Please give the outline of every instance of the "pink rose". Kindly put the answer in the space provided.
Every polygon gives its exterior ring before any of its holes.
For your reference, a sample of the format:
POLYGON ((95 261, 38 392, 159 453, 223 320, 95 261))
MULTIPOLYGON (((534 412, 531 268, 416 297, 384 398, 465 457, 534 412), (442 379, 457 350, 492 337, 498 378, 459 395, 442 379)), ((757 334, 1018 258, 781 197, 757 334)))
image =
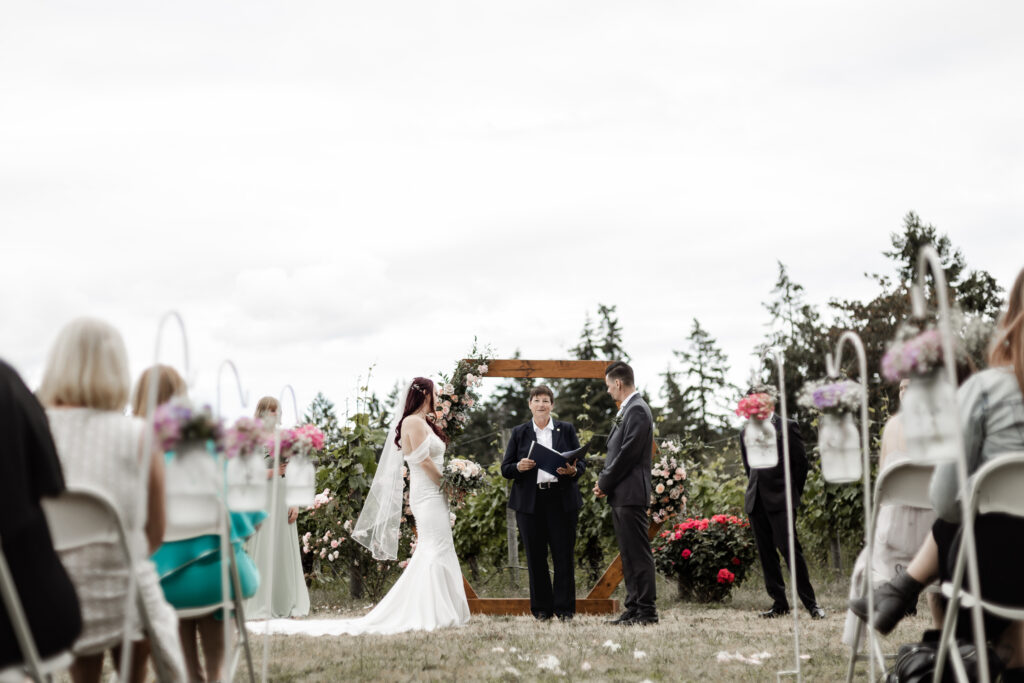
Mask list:
POLYGON ((337 540, 332 540, 330 545, 332 549, 336 549, 337 548, 339 544, 337 540))
POLYGON ((681 557, 684 559, 688 559, 691 557, 692 553, 690 549, 684 549, 681 553, 681 557))

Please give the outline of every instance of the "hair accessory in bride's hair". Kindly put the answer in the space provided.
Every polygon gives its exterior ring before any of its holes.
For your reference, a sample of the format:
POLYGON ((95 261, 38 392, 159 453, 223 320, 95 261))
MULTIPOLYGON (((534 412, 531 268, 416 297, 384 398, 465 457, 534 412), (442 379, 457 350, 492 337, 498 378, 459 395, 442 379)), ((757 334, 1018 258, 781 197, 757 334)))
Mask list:
POLYGON ((416 383, 412 383, 412 388, 421 393, 426 393, 426 387, 420 385, 416 383))

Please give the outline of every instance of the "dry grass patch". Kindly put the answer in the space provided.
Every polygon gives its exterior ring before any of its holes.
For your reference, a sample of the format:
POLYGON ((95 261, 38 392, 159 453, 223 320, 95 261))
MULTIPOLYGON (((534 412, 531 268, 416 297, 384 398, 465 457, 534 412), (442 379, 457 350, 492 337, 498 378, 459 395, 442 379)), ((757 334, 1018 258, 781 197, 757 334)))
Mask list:
MULTIPOLYGON (((675 602, 668 584, 659 585, 661 623, 653 627, 619 627, 606 624, 603 617, 580 616, 570 623, 550 622, 540 623, 528 617, 474 617, 466 628, 382 637, 369 636, 320 638, 275 636, 270 639, 270 676, 272 681, 415 681, 588 680, 611 681, 774 681, 776 670, 793 667, 792 619, 761 620, 756 613, 769 605, 759 578, 753 575, 727 605, 705 606, 675 602), (763 652, 772 654, 759 666, 738 662, 719 662, 716 655, 722 651, 751 655, 763 652), (603 645, 608 641, 618 645, 617 650, 603 645)), ((819 599, 829 614, 825 621, 812 621, 801 612, 801 651, 811 656, 802 664, 806 681, 837 681, 845 678, 847 651, 839 640, 842 633, 847 585, 845 580, 826 581, 818 578, 819 599)), ((923 616, 907 619, 885 642, 886 651, 895 650, 897 643, 917 640, 928 624, 923 616)), ((363 610, 343 610, 327 596, 317 594, 325 608, 311 617, 358 616, 363 610)), ((258 662, 262 652, 262 637, 253 637, 258 662)))

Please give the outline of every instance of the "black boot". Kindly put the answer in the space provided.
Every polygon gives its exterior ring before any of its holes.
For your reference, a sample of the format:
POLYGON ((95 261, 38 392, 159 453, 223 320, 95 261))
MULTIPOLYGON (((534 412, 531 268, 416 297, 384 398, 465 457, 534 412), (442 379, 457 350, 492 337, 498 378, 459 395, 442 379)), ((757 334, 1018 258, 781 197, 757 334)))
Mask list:
MULTIPOLYGON (((873 596, 875 613, 874 628, 884 635, 889 634, 906 614, 909 608, 916 605, 919 596, 925 586, 904 572, 900 572, 889 582, 883 584, 874 590, 873 596)), ((850 610, 863 621, 867 622, 868 603, 867 598, 858 598, 849 601, 850 610)))

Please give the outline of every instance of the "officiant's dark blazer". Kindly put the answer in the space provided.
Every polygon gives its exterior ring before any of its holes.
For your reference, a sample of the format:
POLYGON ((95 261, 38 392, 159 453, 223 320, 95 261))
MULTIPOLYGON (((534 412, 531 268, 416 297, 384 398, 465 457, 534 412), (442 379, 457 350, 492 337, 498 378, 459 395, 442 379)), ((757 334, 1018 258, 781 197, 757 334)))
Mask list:
MULTIPOLYGON (((533 514, 535 505, 537 486, 537 466, 522 473, 517 468, 518 462, 527 456, 533 443, 537 441, 532 420, 514 428, 509 439, 501 467, 503 477, 513 480, 508 503, 508 507, 518 512, 533 514)), ((582 506, 582 500, 577 481, 586 468, 585 458, 576 461, 576 476, 558 475, 557 489, 560 493, 564 510, 579 510, 582 506)), ((553 420, 552 449, 563 453, 581 447, 574 426, 570 423, 553 420)))
POLYGON ((598 484, 612 506, 648 506, 652 490, 651 479, 654 422, 650 408, 641 396, 637 395, 627 403, 620 420, 612 429, 607 442, 608 453, 605 465, 598 479, 598 484))
MULTIPOLYGON (((771 421, 776 433, 777 450, 779 455, 778 463, 773 468, 753 469, 748 464, 746 448, 743 441, 746 425, 740 432, 740 441, 742 461, 748 477, 748 485, 745 496, 745 513, 752 513, 756 502, 759 498, 766 512, 774 512, 785 510, 785 480, 781 423, 781 419, 777 414, 773 414, 771 421)), ((791 481, 794 512, 798 508, 808 473, 808 463, 805 448, 798 424, 795 420, 788 420, 791 481)))

